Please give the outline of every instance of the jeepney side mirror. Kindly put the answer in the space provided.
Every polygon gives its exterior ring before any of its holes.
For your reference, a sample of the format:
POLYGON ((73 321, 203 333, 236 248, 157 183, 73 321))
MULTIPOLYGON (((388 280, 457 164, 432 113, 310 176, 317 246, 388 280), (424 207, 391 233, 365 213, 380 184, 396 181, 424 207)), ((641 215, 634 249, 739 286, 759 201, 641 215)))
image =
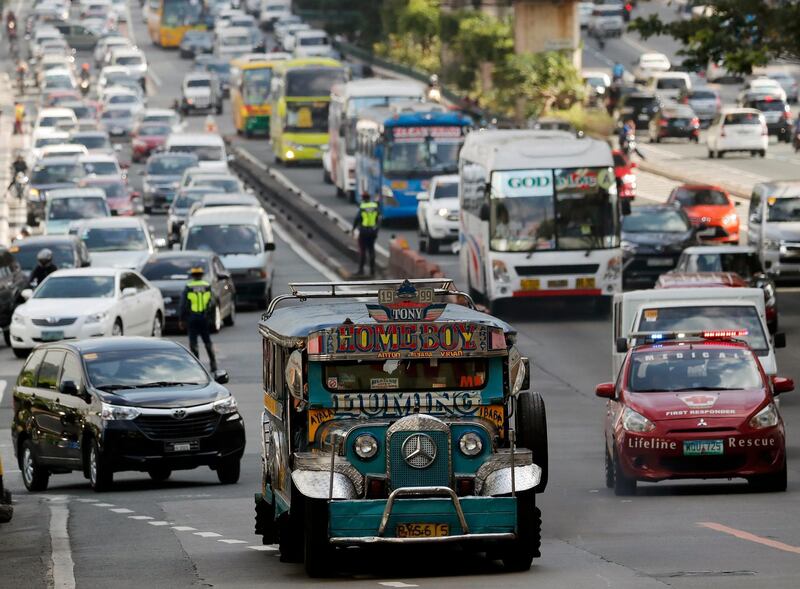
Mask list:
POLYGON ((616 339, 616 351, 619 353, 626 353, 628 349, 628 345, 627 338, 620 337, 616 339))
POLYGON ((522 390, 526 390, 529 385, 528 369, 529 365, 528 359, 520 356, 515 346, 509 350, 508 369, 508 380, 511 396, 517 396, 522 390))
POLYGON ((490 221, 490 212, 488 203, 482 203, 479 213, 479 217, 481 221, 490 221))
POLYGON ((531 374, 530 367, 530 361, 528 357, 522 357, 522 361, 524 368, 525 373, 524 376, 521 388, 521 390, 530 390, 530 378, 531 374))
POLYGON ((290 354, 286 363, 285 374, 285 381, 290 394, 294 398, 299 401, 305 401, 303 378, 303 365, 302 352, 299 350, 295 350, 290 354))
POLYGON ((782 348, 786 348, 786 336, 784 332, 774 333, 773 340, 773 346, 775 349, 782 348))

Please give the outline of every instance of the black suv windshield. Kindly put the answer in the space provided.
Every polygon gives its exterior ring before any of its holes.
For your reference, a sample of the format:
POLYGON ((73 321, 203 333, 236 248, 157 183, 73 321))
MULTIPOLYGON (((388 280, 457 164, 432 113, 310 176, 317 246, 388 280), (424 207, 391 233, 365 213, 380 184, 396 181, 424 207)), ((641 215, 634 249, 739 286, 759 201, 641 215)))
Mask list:
POLYGON ((184 350, 170 350, 166 349, 150 350, 134 349, 93 352, 83 354, 89 380, 96 389, 119 390, 130 388, 162 388, 166 386, 176 386, 176 393, 207 385, 209 381, 207 374, 190 353, 184 350))
POLYGON ((208 260, 188 257, 177 257, 173 258, 159 259, 147 263, 142 270, 142 274, 149 280, 155 281, 162 280, 187 280, 189 277, 189 269, 196 267, 202 267, 208 274, 208 260))
POLYGON ((635 207, 630 214, 623 217, 622 226, 623 232, 638 233, 684 233, 690 230, 690 225, 686 217, 676 210, 666 208, 659 210, 638 211, 635 207))
POLYGON ((755 389, 763 387, 763 382, 752 353, 748 350, 740 348, 709 349, 704 346, 686 349, 674 350, 647 350, 634 354, 631 360, 628 389, 633 392, 659 392, 733 390, 755 389))

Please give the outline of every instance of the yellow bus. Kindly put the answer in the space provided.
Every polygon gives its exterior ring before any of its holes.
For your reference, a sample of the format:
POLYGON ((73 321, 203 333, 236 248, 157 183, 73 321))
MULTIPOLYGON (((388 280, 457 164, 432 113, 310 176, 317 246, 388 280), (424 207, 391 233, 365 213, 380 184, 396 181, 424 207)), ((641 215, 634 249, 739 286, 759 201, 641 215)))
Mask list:
POLYGON ((339 61, 329 58, 310 57, 290 60, 276 64, 274 72, 276 81, 273 86, 272 99, 272 115, 270 125, 271 145, 277 161, 289 163, 300 161, 322 161, 322 147, 328 143, 328 116, 331 89, 334 84, 347 81, 347 70, 339 61))
POLYGON ((272 107, 270 100, 270 93, 273 76, 273 70, 279 62, 270 60, 267 54, 264 59, 239 58, 231 61, 231 76, 230 89, 231 107, 234 123, 237 133, 250 137, 256 133, 263 133, 269 136, 272 107))
POLYGON ((192 29, 205 30, 206 26, 203 1, 199 0, 148 0, 148 30, 151 40, 155 45, 167 48, 178 47, 186 31, 192 29))

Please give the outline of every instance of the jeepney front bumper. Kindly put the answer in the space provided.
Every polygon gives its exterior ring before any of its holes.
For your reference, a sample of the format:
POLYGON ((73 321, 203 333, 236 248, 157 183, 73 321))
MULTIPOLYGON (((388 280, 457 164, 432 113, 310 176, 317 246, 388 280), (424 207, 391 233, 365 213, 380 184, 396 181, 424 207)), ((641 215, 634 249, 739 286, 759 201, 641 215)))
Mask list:
POLYGON ((408 487, 394 490, 387 499, 332 501, 329 505, 329 519, 330 543, 337 546, 350 546, 382 544, 410 544, 480 542, 500 542, 514 540, 516 536, 517 508, 515 497, 458 497, 453 490, 447 487, 408 487), (446 534, 430 536, 423 535, 400 537, 397 530, 404 526, 408 529, 423 522, 427 526, 433 525, 439 530, 446 530, 446 534))

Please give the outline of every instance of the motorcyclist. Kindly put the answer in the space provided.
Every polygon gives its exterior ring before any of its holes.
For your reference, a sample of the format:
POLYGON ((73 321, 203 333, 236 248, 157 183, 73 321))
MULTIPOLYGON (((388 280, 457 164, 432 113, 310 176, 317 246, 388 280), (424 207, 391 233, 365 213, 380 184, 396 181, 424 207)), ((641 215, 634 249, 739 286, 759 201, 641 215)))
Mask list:
POLYGON ((38 252, 37 257, 37 265, 31 273, 29 281, 29 285, 33 288, 37 286, 48 276, 57 270, 57 266, 53 262, 53 254, 51 250, 46 247, 38 252))
POLYGON ((89 63, 83 63, 81 67, 81 69, 80 76, 81 80, 89 80, 90 78, 90 68, 89 63))
POLYGON ((430 76, 428 85, 427 94, 427 98, 432 102, 440 102, 442 98, 441 88, 438 75, 434 74, 430 76))
POLYGON ((614 64, 612 71, 612 77, 614 81, 618 81, 622 80, 624 73, 624 68, 621 63, 618 62, 614 64))
POLYGON ((12 163, 11 170, 11 180, 7 188, 9 191, 16 183, 16 177, 18 173, 27 174, 28 170, 28 165, 24 158, 21 154, 18 154, 16 158, 12 163))

